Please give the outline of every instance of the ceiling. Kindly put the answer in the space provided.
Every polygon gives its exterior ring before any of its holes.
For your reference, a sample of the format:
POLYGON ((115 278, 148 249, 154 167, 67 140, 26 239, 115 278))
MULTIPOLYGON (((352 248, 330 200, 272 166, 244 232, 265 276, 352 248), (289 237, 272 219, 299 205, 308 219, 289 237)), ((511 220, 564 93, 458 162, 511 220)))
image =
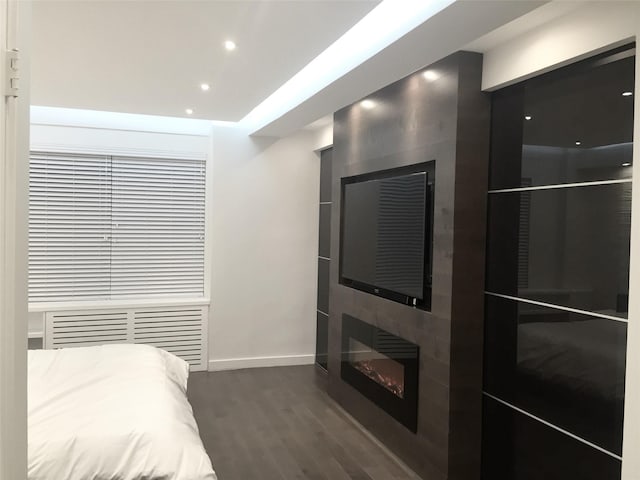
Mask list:
MULTIPOLYGON (((182 0, 33 0, 32 105, 238 122, 382 2, 376 0, 237 0, 229 1, 207 0, 196 1, 182 0), (222 45, 228 38, 237 42, 237 49, 230 53, 222 45), (212 86, 206 93, 199 88, 204 81, 212 86), (185 114, 186 108, 193 109, 193 115, 185 114)), ((454 52, 540 7, 547 0, 419 0, 444 7, 413 29, 305 99, 281 106, 283 111, 250 128, 251 133, 279 136, 286 135, 454 52)), ((339 65, 344 59, 336 58, 339 65)))
POLYGON ((37 0, 33 2, 32 104, 37 105, 168 116, 177 116, 226 121, 238 121, 356 23, 380 2, 371 0, 222 1, 212 0, 193 1, 179 0, 111 1, 79 0, 73 1, 37 0), (238 47, 230 53, 222 44, 228 39, 235 41, 238 47), (200 83, 208 83, 212 87, 206 93, 201 90, 200 83), (193 109, 192 116, 185 113, 187 108, 193 109))
MULTIPOLYGON (((428 19, 415 28, 314 95, 253 132, 260 135, 279 136, 286 135, 324 115, 330 114, 366 96, 459 50, 469 50, 484 53, 486 46, 470 48, 471 43, 518 19, 527 17, 546 4, 546 0, 457 0, 450 5, 428 19)), ((528 22, 520 26, 520 33, 528 28, 528 22)), ((518 31, 511 31, 512 36, 517 35, 518 31)))

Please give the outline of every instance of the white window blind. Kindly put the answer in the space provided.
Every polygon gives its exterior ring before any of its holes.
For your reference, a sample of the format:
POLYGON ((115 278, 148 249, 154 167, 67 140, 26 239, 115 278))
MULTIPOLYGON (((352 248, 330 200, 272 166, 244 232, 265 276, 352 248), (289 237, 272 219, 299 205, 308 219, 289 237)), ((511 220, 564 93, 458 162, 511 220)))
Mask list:
POLYGON ((204 160, 168 159, 87 155, 68 155, 32 152, 30 166, 29 241, 29 302, 84 300, 100 300, 162 296, 204 296, 204 274, 205 164, 204 160))
POLYGON ((30 162, 29 205, 29 301, 71 300, 75 298, 104 299, 109 297, 110 283, 111 186, 111 161, 105 156, 52 155, 37 153, 32 153, 30 162))
POLYGON ((114 157, 112 165, 112 211, 113 231, 112 254, 112 294, 116 296, 144 296, 158 294, 203 294, 205 193, 204 162, 195 160, 166 160, 114 157))

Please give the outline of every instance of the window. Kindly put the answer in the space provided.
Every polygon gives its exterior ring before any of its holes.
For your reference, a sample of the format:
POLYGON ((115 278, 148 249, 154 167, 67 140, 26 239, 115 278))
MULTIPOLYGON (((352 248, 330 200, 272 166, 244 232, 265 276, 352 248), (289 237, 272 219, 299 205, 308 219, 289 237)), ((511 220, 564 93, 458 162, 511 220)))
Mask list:
POLYGON ((205 166, 205 160, 169 159, 32 152, 30 164, 29 227, 29 301, 33 303, 78 300, 101 300, 166 296, 204 296, 205 166))

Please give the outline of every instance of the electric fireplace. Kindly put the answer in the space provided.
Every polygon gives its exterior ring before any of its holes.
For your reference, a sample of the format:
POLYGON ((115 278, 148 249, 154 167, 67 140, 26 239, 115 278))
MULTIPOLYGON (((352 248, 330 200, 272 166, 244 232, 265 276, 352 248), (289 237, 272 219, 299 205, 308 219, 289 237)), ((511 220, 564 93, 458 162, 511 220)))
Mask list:
POLYGON ((342 319, 342 345, 341 378, 413 432, 417 431, 418 379, 419 346, 372 325, 344 313, 342 319))

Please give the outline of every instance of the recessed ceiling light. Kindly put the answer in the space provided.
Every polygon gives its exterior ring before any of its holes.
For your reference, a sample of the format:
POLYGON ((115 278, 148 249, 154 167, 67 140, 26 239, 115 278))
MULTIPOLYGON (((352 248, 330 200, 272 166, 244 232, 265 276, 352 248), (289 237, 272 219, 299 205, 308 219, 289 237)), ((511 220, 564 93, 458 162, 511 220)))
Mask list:
POLYGON ((632 165, 631 164, 630 162, 626 162, 622 164, 623 167, 627 167, 632 165))
POLYGON ((632 96, 633 94, 634 93, 630 91, 626 91, 622 93, 622 96, 626 97, 628 96, 632 96))
POLYGON ((200 87, 202 91, 206 91, 210 90, 210 85, 207 83, 202 83, 200 86, 200 87))
POLYGON ((236 47, 237 47, 235 42, 231 40, 227 40, 224 42, 224 46, 227 51, 232 51, 236 49, 236 47))
POLYGON ((422 75, 425 79, 429 81, 434 81, 439 78, 439 76, 435 71, 431 70, 425 70, 422 75))
POLYGON ((528 115, 527 115, 523 118, 528 121, 532 119, 532 116, 528 115))
POLYGON ((185 108, 185 113, 189 115, 193 114, 194 113, 193 109, 189 108, 187 108, 186 110, 185 108))
POLYGON ((370 110, 368 109, 373 109, 376 105, 376 103, 374 101, 367 99, 360 101, 360 105, 364 108, 370 110))
POLYGON ((581 141, 576 141, 575 144, 576 145, 578 146, 581 145, 581 141))

